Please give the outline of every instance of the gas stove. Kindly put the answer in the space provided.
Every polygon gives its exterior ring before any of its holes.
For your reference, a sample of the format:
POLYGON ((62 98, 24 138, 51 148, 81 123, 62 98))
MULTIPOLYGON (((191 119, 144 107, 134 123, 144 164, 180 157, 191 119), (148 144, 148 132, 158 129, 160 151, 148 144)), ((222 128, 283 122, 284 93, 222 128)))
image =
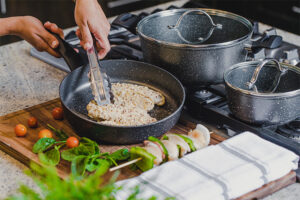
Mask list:
MULTIPOLYGON (((287 124, 274 125, 270 126, 257 126, 248 124, 241 121, 236 118, 231 114, 227 104, 225 88, 224 84, 214 85, 205 88, 201 87, 194 89, 186 88, 187 96, 184 112, 196 120, 204 121, 226 132, 228 136, 233 136, 243 131, 250 131, 272 142, 280 145, 295 152, 296 154, 300 155, 300 118, 297 119, 287 124)), ((108 54, 105 59, 126 59, 143 61, 143 56, 138 36, 119 26, 113 25, 112 24, 109 38, 111 45, 111 50, 108 54)), ((249 52, 247 60, 262 60, 265 58, 275 58, 281 62, 293 64, 300 67, 299 52, 300 54, 300 47, 290 43, 283 41, 280 47, 272 49, 261 48, 251 52, 249 52)), ((70 71, 63 59, 58 59, 53 57, 48 54, 32 49, 30 54, 64 71, 68 72, 70 71)), ((253 22, 254 26, 254 32, 252 40, 255 41, 272 36, 281 37, 277 35, 276 29, 273 28, 266 31, 262 34, 259 33, 259 25, 257 22, 253 22)), ((85 53, 80 46, 79 41, 74 31, 72 31, 64 38, 82 53, 85 53)), ((161 11, 161 9, 157 9, 150 13, 143 12, 136 16, 128 14, 127 17, 137 17, 141 19, 150 14, 161 11)), ((171 6, 166 9, 176 9, 176 6, 171 6)), ((182 7, 191 7, 191 4, 186 4, 182 7)), ((300 178, 300 171, 296 173, 300 178)))

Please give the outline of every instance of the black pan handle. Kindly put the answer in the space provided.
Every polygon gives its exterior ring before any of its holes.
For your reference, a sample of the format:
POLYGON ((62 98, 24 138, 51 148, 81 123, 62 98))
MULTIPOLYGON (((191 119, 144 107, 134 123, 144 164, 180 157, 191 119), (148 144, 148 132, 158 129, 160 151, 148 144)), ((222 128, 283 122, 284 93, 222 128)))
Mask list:
POLYGON ((69 67, 71 71, 75 70, 75 69, 84 65, 86 64, 80 55, 80 54, 75 51, 72 46, 59 36, 59 35, 52 32, 49 32, 54 35, 59 42, 59 46, 55 49, 54 50, 60 53, 60 54, 64 59, 69 67))
POLYGON ((130 13, 126 13, 119 15, 112 23, 113 25, 120 26, 126 29, 131 32, 131 33, 136 34, 136 27, 139 21, 143 18, 142 16, 138 16, 130 13))

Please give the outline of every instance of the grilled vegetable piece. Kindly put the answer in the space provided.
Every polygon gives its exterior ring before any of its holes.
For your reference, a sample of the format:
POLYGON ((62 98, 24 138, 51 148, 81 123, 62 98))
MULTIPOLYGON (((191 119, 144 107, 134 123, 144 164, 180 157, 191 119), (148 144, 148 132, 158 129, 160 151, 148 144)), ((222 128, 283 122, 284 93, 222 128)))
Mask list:
POLYGON ((154 160, 157 158, 155 156, 148 152, 147 151, 147 150, 141 147, 133 147, 130 149, 130 153, 131 157, 130 160, 133 160, 138 158, 142 158, 141 160, 136 163, 136 166, 143 171, 146 171, 153 168, 154 164, 154 160))
POLYGON ((208 146, 208 145, 210 141, 210 134, 208 129, 204 126, 198 123, 195 129, 190 131, 188 134, 191 138, 194 138, 194 140, 197 145, 201 146, 201 148, 208 146))
POLYGON ((146 140, 144 141, 145 147, 143 147, 145 150, 155 156, 157 158, 154 160, 154 164, 156 165, 158 165, 163 162, 164 156, 163 151, 161 147, 157 144, 153 142, 146 140))
POLYGON ((205 146, 202 146, 199 142, 198 143, 196 139, 190 136, 186 135, 186 137, 190 138, 193 142, 195 149, 198 150, 204 147, 205 146))
POLYGON ((180 157, 184 156, 187 153, 191 151, 191 150, 189 146, 185 141, 184 139, 183 139, 177 135, 173 134, 166 134, 166 137, 163 138, 168 138, 169 141, 179 146, 180 146, 180 157))
POLYGON ((170 161, 178 159, 179 155, 179 150, 176 144, 173 143, 168 140, 162 140, 161 142, 163 143, 168 152, 168 156, 167 157, 168 161, 170 161))
POLYGON ((163 160, 164 162, 168 161, 169 154, 167 149, 162 141, 155 137, 151 136, 147 138, 149 139, 147 140, 158 143, 161 147, 163 151, 164 156, 164 160, 163 160))
POLYGON ((196 151, 196 149, 194 145, 194 143, 192 139, 184 135, 178 134, 174 134, 182 138, 189 146, 192 152, 196 151))

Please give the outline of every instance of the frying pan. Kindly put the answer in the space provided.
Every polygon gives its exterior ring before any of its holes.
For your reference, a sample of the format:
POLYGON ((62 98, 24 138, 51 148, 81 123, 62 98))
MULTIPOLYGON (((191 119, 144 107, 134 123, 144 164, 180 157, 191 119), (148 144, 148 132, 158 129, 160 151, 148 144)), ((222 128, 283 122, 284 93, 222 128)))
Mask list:
POLYGON ((173 127, 178 122, 185 99, 185 91, 178 79, 168 72, 160 68, 150 64, 131 60, 110 60, 100 61, 100 65, 104 68, 112 83, 116 82, 127 83, 132 83, 145 86, 160 92, 166 97, 166 104, 160 107, 156 106, 150 113, 151 116, 156 118, 158 121, 150 124, 135 126, 119 126, 105 125, 95 121, 88 117, 86 106, 93 98, 88 77, 89 68, 86 60, 74 51, 72 47, 58 36, 55 35, 59 42, 59 46, 56 50, 63 56, 71 71, 62 81, 59 88, 59 93, 65 116, 77 134, 81 136, 88 137, 98 142, 116 144, 130 144, 142 142, 150 136, 159 137, 173 127))

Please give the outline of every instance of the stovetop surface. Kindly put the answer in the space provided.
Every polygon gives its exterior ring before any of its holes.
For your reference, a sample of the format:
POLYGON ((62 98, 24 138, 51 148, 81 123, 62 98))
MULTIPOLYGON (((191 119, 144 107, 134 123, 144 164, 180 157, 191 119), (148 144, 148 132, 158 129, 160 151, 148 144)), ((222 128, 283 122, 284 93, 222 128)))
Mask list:
MULTIPOLYGON (((271 126, 258 126, 252 125, 242 122, 231 115, 230 111, 227 104, 225 88, 224 84, 219 85, 214 85, 191 92, 187 91, 187 99, 183 114, 183 116, 195 121, 203 121, 212 125, 230 137, 244 131, 251 131, 270 141, 280 145, 289 149, 300 155, 300 118, 287 124, 271 126)), ((112 25, 109 37, 110 42, 112 46, 111 50, 105 58, 106 59, 126 59, 143 61, 143 57, 138 36, 129 32, 124 28, 112 25)), ((255 52, 250 52, 247 60, 262 60, 265 58, 275 58, 279 61, 296 65, 300 67, 299 55, 300 51, 300 47, 283 41, 280 47, 275 49, 260 49, 255 52)), ((36 57, 64 71, 69 72, 70 70, 62 58, 58 59, 44 52, 39 52, 33 48, 30 53, 36 57)), ((277 35, 276 29, 272 29, 268 30, 262 34, 259 33, 258 23, 254 22, 254 33, 252 39, 253 41, 258 40, 265 35, 277 35)), ((73 30, 64 39, 83 52, 79 44, 79 41, 73 30)), ((172 6, 167 9, 173 9, 178 7, 172 6)), ((145 16, 150 13, 140 13, 145 16)), ((159 8, 153 12, 161 11, 159 8)), ((191 7, 191 5, 187 5, 186 7, 191 7)), ((300 172, 298 172, 299 177, 300 172)))

